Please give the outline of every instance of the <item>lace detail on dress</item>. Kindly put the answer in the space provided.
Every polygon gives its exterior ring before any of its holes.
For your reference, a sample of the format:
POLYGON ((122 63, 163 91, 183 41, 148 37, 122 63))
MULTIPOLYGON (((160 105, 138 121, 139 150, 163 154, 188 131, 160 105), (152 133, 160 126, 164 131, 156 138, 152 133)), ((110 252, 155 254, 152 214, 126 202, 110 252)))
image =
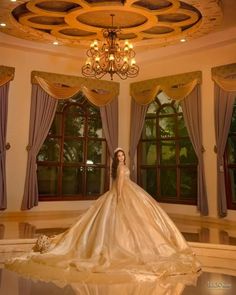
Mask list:
POLYGON ((31 249, 35 252, 45 253, 46 252, 49 250, 51 243, 51 241, 49 237, 45 235, 40 235, 37 240, 33 248, 31 249))

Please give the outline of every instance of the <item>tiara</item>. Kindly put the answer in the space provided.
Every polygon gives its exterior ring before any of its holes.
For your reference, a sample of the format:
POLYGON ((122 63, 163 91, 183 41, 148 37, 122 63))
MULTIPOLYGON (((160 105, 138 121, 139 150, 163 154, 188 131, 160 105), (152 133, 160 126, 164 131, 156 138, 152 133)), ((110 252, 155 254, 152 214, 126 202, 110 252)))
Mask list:
POLYGON ((114 154, 118 151, 120 151, 118 150, 124 151, 123 148, 119 147, 118 147, 114 150, 114 154))

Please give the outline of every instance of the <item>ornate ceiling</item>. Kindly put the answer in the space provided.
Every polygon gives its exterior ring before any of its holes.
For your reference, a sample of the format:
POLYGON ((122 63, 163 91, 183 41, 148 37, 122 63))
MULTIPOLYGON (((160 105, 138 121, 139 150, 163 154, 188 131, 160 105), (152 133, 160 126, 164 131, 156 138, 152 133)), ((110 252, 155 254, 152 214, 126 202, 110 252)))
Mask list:
POLYGON ((114 21, 114 26, 121 28, 122 31, 119 37, 122 39, 128 39, 140 45, 149 43, 164 46, 178 42, 182 38, 193 39, 209 33, 218 27, 222 20, 222 12, 219 4, 219 0, 186 0, 182 1, 174 0, 142 0, 138 1, 132 0, 113 0, 109 1, 95 0, 25 0, 19 0, 15 2, 10 2, 13 0, 0 0, 0 23, 6 23, 6 27, 0 27, 1 32, 17 37, 33 41, 51 43, 56 40, 60 43, 65 45, 76 46, 90 43, 91 40, 98 39, 102 39, 102 28, 111 27, 111 14, 115 14, 114 21))

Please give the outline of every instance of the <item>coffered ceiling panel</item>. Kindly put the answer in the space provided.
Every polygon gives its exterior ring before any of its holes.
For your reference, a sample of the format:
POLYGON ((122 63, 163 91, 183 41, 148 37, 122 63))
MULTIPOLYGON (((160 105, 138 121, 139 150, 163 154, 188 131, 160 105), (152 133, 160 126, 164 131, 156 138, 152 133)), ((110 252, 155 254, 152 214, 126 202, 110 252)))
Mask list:
POLYGON ((119 36, 120 39, 128 39, 139 45, 151 43, 160 46, 164 46, 178 42, 182 38, 193 39, 209 33, 214 30, 221 24, 222 18, 222 10, 218 0, 186 0, 182 1, 174 0, 143 0, 139 1, 131 0, 124 1, 120 0, 105 1, 99 0, 54 0, 21 0, 14 2, 10 0, 0 0, 0 22, 7 25, 4 27, 0 27, 1 32, 17 37, 33 41, 50 43, 56 40, 65 45, 70 46, 87 45, 93 39, 102 40, 102 28, 111 27, 111 14, 114 14, 114 26, 121 29, 119 36))

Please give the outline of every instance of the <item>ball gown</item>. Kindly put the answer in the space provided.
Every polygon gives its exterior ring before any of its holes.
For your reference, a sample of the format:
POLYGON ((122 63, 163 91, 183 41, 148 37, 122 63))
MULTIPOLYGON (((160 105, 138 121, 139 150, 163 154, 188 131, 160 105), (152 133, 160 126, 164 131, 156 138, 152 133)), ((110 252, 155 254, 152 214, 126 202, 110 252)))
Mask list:
POLYGON ((116 181, 113 182, 111 189, 101 196, 67 231, 50 239, 50 246, 43 253, 32 251, 20 257, 12 258, 5 263, 6 268, 27 276, 31 276, 38 279, 69 283, 85 280, 92 274, 104 273, 109 276, 108 274, 153 275, 159 278, 163 277, 190 274, 196 274, 201 269, 200 264, 189 246, 176 226, 156 201, 146 191, 129 179, 129 169, 124 165, 124 178, 121 193, 118 199, 116 181))

